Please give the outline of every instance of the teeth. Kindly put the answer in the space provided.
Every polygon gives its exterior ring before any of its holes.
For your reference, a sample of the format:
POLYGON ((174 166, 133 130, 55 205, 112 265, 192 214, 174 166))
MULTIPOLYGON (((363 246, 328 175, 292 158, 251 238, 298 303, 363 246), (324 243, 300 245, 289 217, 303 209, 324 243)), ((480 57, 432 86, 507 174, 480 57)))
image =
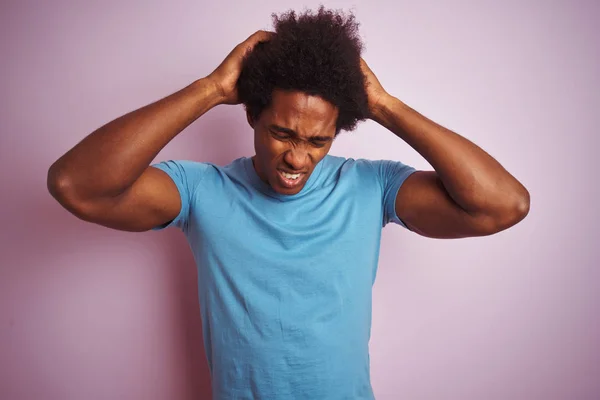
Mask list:
POLYGON ((301 175, 299 174, 289 174, 285 172, 281 171, 282 175, 287 178, 290 179, 296 179, 301 175))

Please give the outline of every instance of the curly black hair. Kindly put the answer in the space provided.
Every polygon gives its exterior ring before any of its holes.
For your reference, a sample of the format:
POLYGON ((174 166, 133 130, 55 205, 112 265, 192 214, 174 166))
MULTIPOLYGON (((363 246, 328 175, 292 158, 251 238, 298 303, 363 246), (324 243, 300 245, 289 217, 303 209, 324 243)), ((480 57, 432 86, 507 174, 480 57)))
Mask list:
POLYGON ((358 34, 358 23, 352 13, 346 15, 340 11, 326 10, 322 5, 315 14, 309 10, 298 16, 292 9, 279 16, 272 14, 275 32, 268 42, 260 42, 245 56, 240 76, 237 83, 239 98, 252 118, 257 119, 263 110, 270 105, 273 89, 296 90, 312 95, 317 95, 335 105, 339 111, 336 127, 336 135, 342 130, 351 131, 355 129, 358 122, 366 119, 368 115, 368 107, 364 76, 360 67, 360 60, 363 44, 358 34))

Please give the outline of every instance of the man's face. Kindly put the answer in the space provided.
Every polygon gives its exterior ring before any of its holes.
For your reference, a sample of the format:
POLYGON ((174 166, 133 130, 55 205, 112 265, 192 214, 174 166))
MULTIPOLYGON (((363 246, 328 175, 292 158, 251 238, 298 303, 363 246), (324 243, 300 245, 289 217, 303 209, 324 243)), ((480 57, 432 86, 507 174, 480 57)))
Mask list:
POLYGON ((276 191, 281 194, 292 195, 301 191, 315 167, 325 156, 328 152, 335 136, 338 111, 337 107, 318 96, 308 95, 302 92, 274 90, 271 105, 262 112, 258 119, 254 121, 248 115, 248 120, 255 132, 255 150, 256 154, 253 158, 254 167, 259 177, 276 191))

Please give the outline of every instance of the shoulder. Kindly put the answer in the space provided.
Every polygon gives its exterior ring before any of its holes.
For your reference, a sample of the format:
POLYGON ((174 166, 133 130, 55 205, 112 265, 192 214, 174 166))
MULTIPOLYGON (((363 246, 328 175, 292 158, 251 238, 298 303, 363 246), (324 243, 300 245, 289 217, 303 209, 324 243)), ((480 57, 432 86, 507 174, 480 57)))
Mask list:
POLYGON ((244 172, 244 166, 241 158, 232 161, 228 164, 223 166, 210 162, 203 162, 183 159, 163 161, 150 165, 165 172, 176 182, 186 183, 190 187, 204 186, 214 184, 218 184, 231 179, 233 177, 242 175, 244 172))
POLYGON ((178 170, 193 174, 198 173, 226 173, 240 171, 244 169, 243 158, 238 158, 223 166, 210 162, 203 162, 183 159, 177 160, 168 160, 159 162, 151 165, 154 167, 166 170, 178 170))
POLYGON ((331 170, 348 170, 357 169, 372 168, 373 161, 371 160, 359 158, 357 159, 349 157, 344 157, 338 156, 328 155, 323 159, 324 169, 331 170))
POLYGON ((383 159, 348 158, 331 156, 327 156, 327 163, 330 167, 330 171, 329 176, 335 176, 336 180, 345 179, 350 179, 362 185, 378 183, 382 190, 399 187, 406 178, 417 170, 411 166, 398 161, 383 159))
POLYGON ((323 160, 323 170, 325 178, 324 183, 329 184, 336 182, 352 182, 353 185, 358 184, 362 185, 376 181, 377 171, 376 164, 371 160, 360 158, 351 158, 327 155, 323 160))
POLYGON ((362 177, 371 176, 377 173, 382 160, 373 160, 362 158, 350 158, 328 155, 324 159, 324 169, 330 172, 337 172, 341 174, 357 174, 362 177))

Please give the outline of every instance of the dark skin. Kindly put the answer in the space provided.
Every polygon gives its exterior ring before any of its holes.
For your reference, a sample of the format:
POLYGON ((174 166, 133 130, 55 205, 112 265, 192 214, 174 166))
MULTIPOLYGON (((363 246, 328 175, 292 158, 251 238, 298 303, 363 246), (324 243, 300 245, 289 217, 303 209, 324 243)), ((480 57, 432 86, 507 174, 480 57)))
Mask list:
MULTIPOLYGON (((111 121, 90 134, 53 164, 48 171, 48 187, 51 194, 68 210, 81 219, 116 229, 131 231, 144 231, 171 221, 179 214, 181 203, 178 190, 167 174, 149 165, 163 147, 193 121, 218 104, 239 104, 236 87, 244 53, 260 41, 269 39, 271 32, 258 31, 236 47, 210 75, 167 97, 111 121)), ((434 171, 418 171, 410 176, 399 191, 396 200, 396 212, 411 230, 424 236, 439 238, 454 238, 489 235, 510 227, 524 218, 529 210, 529 192, 493 158, 469 140, 429 120, 386 92, 363 60, 363 71, 367 79, 367 89, 371 118, 387 128, 415 149, 434 167, 434 171)), ((299 192, 319 161, 329 152, 334 136, 338 111, 335 106, 318 97, 299 92, 286 92, 275 90, 272 103, 256 120, 248 119, 255 132, 255 155, 253 159, 257 174, 277 192, 290 195, 299 192), (302 184, 292 189, 280 186, 276 173, 282 169, 290 173, 302 172, 302 184)))
POLYGON ((525 218, 529 211, 530 195, 526 188, 495 159, 475 144, 464 137, 428 119, 385 91, 365 60, 360 60, 367 82, 367 89, 371 118, 403 140, 424 157, 435 171, 418 171, 408 177, 398 192, 396 200, 396 214, 412 230, 421 235, 434 238, 459 238, 490 235, 511 227, 525 218))
MULTIPOLYGON (((436 169, 432 171, 418 171, 408 177, 398 192, 396 200, 396 211, 398 216, 411 230, 424 236, 435 238, 457 238, 490 235, 514 225, 527 215, 529 208, 529 192, 493 158, 472 142, 424 117, 385 91, 363 59, 362 65, 367 81, 367 89, 371 118, 387 128, 414 148, 436 169)), ((323 99, 298 92, 274 91, 272 105, 262 113, 256 122, 248 115, 248 120, 255 132, 255 155, 253 159, 258 175, 276 191, 283 194, 294 194, 300 191, 316 165, 328 153, 335 135, 335 124, 338 113, 337 108, 323 99), (302 184, 293 190, 278 185, 277 174, 278 168, 290 172, 305 172, 302 184)))
POLYGON ((300 192, 317 164, 324 158, 331 148, 336 132, 336 125, 338 110, 334 105, 316 96, 311 96, 301 92, 290 92, 275 90, 272 96, 272 105, 263 111, 255 122, 248 114, 248 123, 254 128, 255 136, 254 142, 256 155, 252 159, 258 176, 278 193, 290 195, 300 192), (301 173, 299 187, 289 188, 281 185, 277 176, 279 169, 291 173, 301 173))
POLYGON ((269 40, 272 32, 258 31, 234 48, 224 60, 211 74, 164 98, 113 120, 91 133, 49 167, 47 185, 50 193, 62 206, 80 219, 115 229, 127 231, 146 231, 173 220, 180 212, 181 200, 176 186, 167 174, 160 170, 149 166, 161 149, 195 120, 214 107, 221 104, 239 104, 236 88, 236 82, 241 70, 243 55, 261 41, 269 40))

